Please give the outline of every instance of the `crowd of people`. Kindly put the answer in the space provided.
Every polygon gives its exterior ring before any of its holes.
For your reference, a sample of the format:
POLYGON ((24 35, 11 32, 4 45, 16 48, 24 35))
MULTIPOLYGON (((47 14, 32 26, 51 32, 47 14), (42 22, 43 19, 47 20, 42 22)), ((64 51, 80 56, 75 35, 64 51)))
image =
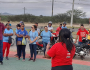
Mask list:
MULTIPOLYGON (((33 60, 34 63, 36 60, 37 51, 36 53, 37 45, 36 43, 38 39, 38 36, 41 36, 44 48, 44 58, 52 58, 52 70, 73 70, 72 64, 72 60, 75 53, 75 47, 73 43, 71 42, 70 37, 71 39, 71 34, 70 30, 68 30, 66 26, 66 22, 63 23, 63 26, 61 23, 58 28, 57 28, 55 33, 58 35, 59 35, 59 41, 50 48, 50 39, 52 36, 53 30, 52 23, 53 22, 49 21, 47 26, 44 26, 44 30, 40 33, 40 29, 38 27, 38 23, 35 23, 35 24, 31 26, 31 31, 30 29, 29 34, 27 31, 25 27, 25 25, 23 21, 20 21, 20 23, 16 25, 15 36, 16 34, 16 40, 17 54, 14 56, 17 56, 18 59, 16 60, 20 60, 20 58, 23 54, 23 61, 25 61, 25 57, 26 51, 25 53, 26 44, 23 45, 22 42, 24 38, 26 40, 27 37, 30 42, 29 44, 30 50, 30 56, 29 61, 33 60), (34 58, 33 56, 34 53, 34 58)), ((14 34, 12 27, 12 24, 11 26, 10 21, 8 21, 8 22, 4 27, 4 24, 0 22, 0 63, 3 64, 3 60, 5 52, 6 50, 6 59, 9 60, 8 55, 9 55, 9 51, 11 43, 11 38, 14 34)), ((78 30, 75 42, 76 43, 79 35, 79 40, 78 44, 82 44, 82 37, 86 37, 86 34, 89 34, 88 37, 89 40, 90 38, 90 30, 89 32, 85 29, 83 24, 81 24, 80 28, 78 30)))

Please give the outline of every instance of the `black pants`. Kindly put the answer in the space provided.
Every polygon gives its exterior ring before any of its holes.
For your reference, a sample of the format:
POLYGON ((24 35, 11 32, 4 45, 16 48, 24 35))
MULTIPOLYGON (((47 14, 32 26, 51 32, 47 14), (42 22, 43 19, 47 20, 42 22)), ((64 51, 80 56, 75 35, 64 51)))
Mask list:
POLYGON ((23 54, 23 59, 25 59, 25 49, 26 45, 18 45, 18 56, 20 59, 21 55, 21 51, 23 54))
POLYGON ((73 69, 72 65, 65 65, 67 66, 62 66, 52 67, 52 69, 50 70, 73 70, 73 69))

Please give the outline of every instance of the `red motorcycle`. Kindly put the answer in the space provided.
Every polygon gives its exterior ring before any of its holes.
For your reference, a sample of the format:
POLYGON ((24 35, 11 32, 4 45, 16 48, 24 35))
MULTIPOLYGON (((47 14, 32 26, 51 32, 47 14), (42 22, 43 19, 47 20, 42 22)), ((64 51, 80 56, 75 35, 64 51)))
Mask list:
MULTIPOLYGON (((37 55, 39 51, 40 52, 44 51, 43 43, 42 42, 42 38, 39 38, 38 42, 36 43, 37 45, 37 51, 36 49, 37 53, 37 55)), ((56 33, 52 33, 52 36, 50 42, 50 47, 52 47, 56 42, 57 44, 58 36, 56 33)))

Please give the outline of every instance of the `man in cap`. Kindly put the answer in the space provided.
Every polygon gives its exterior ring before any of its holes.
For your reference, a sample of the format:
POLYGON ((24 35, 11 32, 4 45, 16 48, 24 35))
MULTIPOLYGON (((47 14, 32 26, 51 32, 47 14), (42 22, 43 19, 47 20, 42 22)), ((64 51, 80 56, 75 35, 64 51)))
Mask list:
POLYGON ((66 26, 66 22, 64 22, 62 28, 63 29, 64 28, 68 28, 66 26))
POLYGON ((52 33, 53 31, 52 22, 50 20, 48 23, 48 27, 47 25, 49 31, 52 33))

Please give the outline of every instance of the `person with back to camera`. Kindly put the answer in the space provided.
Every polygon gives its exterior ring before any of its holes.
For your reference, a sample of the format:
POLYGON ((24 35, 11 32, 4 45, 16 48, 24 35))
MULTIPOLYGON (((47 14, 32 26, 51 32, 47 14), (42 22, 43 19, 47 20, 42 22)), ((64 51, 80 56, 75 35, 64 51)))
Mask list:
POLYGON ((50 46, 48 44, 45 55, 47 59, 48 58, 52 58, 52 69, 50 70, 73 70, 72 61, 73 57, 75 53, 75 47, 73 43, 72 43, 70 39, 71 37, 70 38, 71 32, 67 29, 61 29, 61 30, 59 34, 59 42, 53 45, 49 51, 50 46))

